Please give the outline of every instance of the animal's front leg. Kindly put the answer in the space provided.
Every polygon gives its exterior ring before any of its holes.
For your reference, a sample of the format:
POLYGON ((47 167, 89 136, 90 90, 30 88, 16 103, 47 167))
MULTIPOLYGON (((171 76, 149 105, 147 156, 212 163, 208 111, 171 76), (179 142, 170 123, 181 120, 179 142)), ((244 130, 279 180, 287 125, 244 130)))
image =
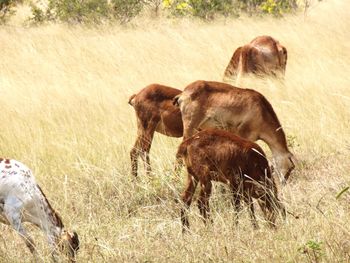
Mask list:
POLYGON ((56 263, 57 262, 59 262, 58 252, 58 248, 56 242, 56 237, 55 239, 54 235, 49 234, 47 238, 48 238, 48 242, 51 250, 51 257, 52 261, 56 263))
POLYGON ((24 227, 23 226, 21 219, 21 212, 23 207, 23 203, 18 198, 10 196, 5 200, 4 205, 4 210, 3 212, 6 218, 9 223, 20 235, 23 239, 24 239, 25 243, 33 255, 35 252, 35 247, 33 239, 28 235, 24 227))

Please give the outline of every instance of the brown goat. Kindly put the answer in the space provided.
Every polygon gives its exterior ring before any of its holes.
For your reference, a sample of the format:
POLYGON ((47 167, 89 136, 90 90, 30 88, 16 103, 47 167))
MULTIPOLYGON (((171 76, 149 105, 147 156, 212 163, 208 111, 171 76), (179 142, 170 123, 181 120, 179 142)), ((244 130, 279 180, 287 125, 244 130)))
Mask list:
POLYGON ((140 92, 131 96, 128 103, 134 107, 137 119, 137 139, 130 153, 131 160, 132 174, 133 176, 137 176, 138 164, 138 157, 141 156, 146 163, 146 171, 148 175, 151 171, 149 156, 149 154, 154 133, 156 131, 162 134, 172 137, 181 137, 183 134, 183 128, 180 109, 172 104, 175 96, 181 93, 180 90, 157 84, 151 84, 142 89, 140 92))
POLYGON ((238 82, 243 74, 251 73, 262 76, 265 75, 269 75, 276 76, 277 74, 284 75, 286 67, 287 59, 287 51, 285 47, 281 45, 278 41, 273 38, 269 36, 259 36, 254 39, 248 44, 243 46, 236 49, 228 65, 225 70, 224 75, 224 80, 237 76, 236 81, 238 82))
POLYGON ((208 128, 220 128, 231 132, 251 141, 256 141, 260 139, 267 143, 272 152, 276 166, 276 170, 280 176, 282 183, 285 183, 295 166, 293 161, 294 157, 288 148, 285 134, 277 117, 271 105, 264 96, 255 90, 238 88, 225 83, 206 81, 197 81, 188 85, 181 94, 174 99, 174 104, 179 105, 181 111, 184 130, 184 140, 192 136, 196 131, 208 128))
POLYGON ((212 181, 216 181, 228 184, 233 193, 232 200, 236 213, 236 224, 237 222, 237 215, 241 208, 240 203, 241 196, 249 206, 250 217, 254 228, 258 226, 256 220, 252 198, 257 199, 267 221, 274 227, 276 216, 279 210, 285 218, 285 210, 277 196, 277 190, 267 161, 263 150, 255 143, 244 139, 226 131, 214 129, 207 129, 196 134, 192 137, 182 142, 178 149, 177 155, 177 159, 182 159, 186 166, 188 172, 186 188, 182 195, 182 199, 185 205, 181 210, 181 218, 183 231, 189 227, 189 223, 186 211, 190 206, 198 182, 201 188, 199 196, 198 205, 199 211, 205 222, 209 219, 209 200, 212 188, 212 181))

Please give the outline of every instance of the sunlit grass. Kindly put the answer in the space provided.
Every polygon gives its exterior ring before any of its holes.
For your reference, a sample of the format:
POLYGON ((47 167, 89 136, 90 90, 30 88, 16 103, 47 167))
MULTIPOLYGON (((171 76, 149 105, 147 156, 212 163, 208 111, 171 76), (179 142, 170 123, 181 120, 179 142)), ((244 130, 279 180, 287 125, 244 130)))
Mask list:
MULTIPOLYGON (((176 22, 167 20, 138 22, 138 27, 126 29, 115 26, 106 26, 90 29, 60 25, 50 25, 30 28, 8 26, 0 27, 0 89, 1 155, 22 161, 32 169, 52 204, 62 216, 67 227, 77 229, 82 244, 78 258, 80 262, 331 262, 349 262, 349 192, 336 199, 337 194, 349 184, 350 116, 350 44, 348 36, 350 5, 345 1, 330 1, 320 4, 307 15, 306 20, 303 15, 281 19, 259 19, 245 18, 210 24, 188 21, 176 22), (285 82, 244 78, 241 86, 256 89, 265 95, 272 104, 287 134, 291 148, 299 160, 299 165, 287 186, 280 190, 280 195, 288 210, 300 218, 296 219, 291 216, 275 231, 267 228, 259 211, 260 230, 253 231, 248 215, 244 210, 237 228, 233 223, 233 213, 228 195, 214 190, 211 203, 214 225, 204 227, 194 203, 190 213, 191 234, 182 236, 179 216, 179 205, 176 201, 184 186, 182 177, 176 177, 172 172, 176 148, 181 140, 156 135, 151 153, 153 176, 147 179, 142 170, 139 178, 135 180, 130 175, 129 151, 136 136, 136 124, 133 108, 127 103, 129 96, 150 83, 161 83, 181 89, 196 79, 221 80, 226 66, 235 48, 248 42, 257 35, 271 34, 289 49, 285 82)), ((0 262, 29 262, 34 260, 20 238, 8 227, 0 225, 0 262)), ((49 260, 45 236, 30 226, 44 260, 49 260)))

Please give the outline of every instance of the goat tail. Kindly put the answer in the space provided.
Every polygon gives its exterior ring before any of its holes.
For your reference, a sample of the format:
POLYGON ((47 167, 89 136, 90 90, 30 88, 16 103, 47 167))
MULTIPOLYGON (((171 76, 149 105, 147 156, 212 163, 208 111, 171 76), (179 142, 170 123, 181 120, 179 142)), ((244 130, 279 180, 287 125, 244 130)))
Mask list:
POLYGON ((177 159, 181 159, 186 157, 187 155, 187 148, 188 144, 186 139, 185 141, 182 142, 178 148, 178 150, 176 156, 177 159))
POLYGON ((129 104, 132 106, 134 106, 134 99, 136 95, 137 94, 134 94, 130 96, 128 103, 129 104))
POLYGON ((174 166, 175 174, 178 175, 179 175, 182 167, 183 167, 184 163, 184 159, 186 158, 187 154, 187 143, 188 145, 187 141, 183 141, 178 148, 177 155, 176 153, 175 168, 174 166))
POLYGON ((179 98, 180 100, 180 96, 183 94, 181 93, 179 94, 174 97, 172 102, 174 106, 175 106, 179 107, 180 103, 179 98))

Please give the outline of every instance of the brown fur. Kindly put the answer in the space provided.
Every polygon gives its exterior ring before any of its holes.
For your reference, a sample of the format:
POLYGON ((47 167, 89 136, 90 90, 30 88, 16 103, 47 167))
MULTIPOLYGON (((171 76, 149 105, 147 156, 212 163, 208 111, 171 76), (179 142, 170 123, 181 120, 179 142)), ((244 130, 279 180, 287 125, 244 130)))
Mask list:
POLYGON ((224 74, 224 79, 225 77, 229 77, 235 75, 238 68, 241 55, 242 47, 238 47, 234 52, 227 67, 226 68, 224 74))
POLYGON ((52 220, 56 226, 62 229, 64 228, 64 226, 62 220, 60 216, 53 208, 48 200, 46 196, 39 185, 37 185, 38 188, 45 200, 48 206, 49 210, 48 214, 49 212, 50 216, 51 214, 52 220))
POLYGON ((70 260, 70 262, 76 262, 76 257, 77 253, 80 248, 80 242, 78 236, 78 235, 75 231, 73 232, 67 231, 63 231, 59 245, 61 251, 64 251, 70 260))
POLYGON ((250 208, 250 214, 253 226, 257 227, 252 198, 258 199, 262 210, 266 219, 274 226, 276 215, 276 209, 281 211, 285 217, 285 211, 277 196, 277 190, 264 152, 257 144, 244 139, 226 131, 214 129, 207 129, 196 134, 192 137, 182 142, 178 149, 177 155, 177 159, 182 159, 187 167, 188 174, 186 188, 182 195, 182 199, 186 207, 181 210, 181 217, 183 228, 189 227, 189 224, 185 209, 189 208, 198 182, 201 188, 198 203, 199 210, 204 220, 209 219, 209 202, 212 186, 212 181, 216 181, 228 184, 233 193, 232 200, 237 213, 240 209, 240 202, 241 196, 250 208))
POLYGON ((172 137, 181 137, 183 134, 183 128, 180 109, 172 104, 175 96, 181 93, 180 90, 158 84, 151 84, 146 87, 136 94, 131 96, 128 103, 134 107, 137 119, 137 139, 130 153, 132 170, 132 175, 137 176, 137 160, 140 155, 147 163, 146 170, 149 175, 151 170, 150 165, 149 154, 154 133, 156 131, 162 134, 172 137))
POLYGON ((237 77, 238 78, 242 75, 249 73, 251 73, 262 76, 265 75, 270 75, 274 76, 279 75, 284 75, 286 69, 287 59, 287 49, 283 46, 276 40, 269 36, 259 36, 254 39, 248 44, 242 47, 237 48, 224 72, 224 80, 228 78, 237 77))
POLYGON ((177 102, 181 110, 184 129, 184 140, 190 137, 197 131, 212 127, 224 129, 236 134, 251 141, 256 141, 260 139, 267 143, 271 150, 274 156, 278 170, 286 181, 290 173, 294 167, 292 160, 293 156, 290 152, 287 145, 285 134, 277 117, 271 105, 263 95, 256 91, 249 89, 243 89, 235 87, 225 83, 206 81, 197 81, 188 85, 184 90, 181 95, 177 97, 177 102))

